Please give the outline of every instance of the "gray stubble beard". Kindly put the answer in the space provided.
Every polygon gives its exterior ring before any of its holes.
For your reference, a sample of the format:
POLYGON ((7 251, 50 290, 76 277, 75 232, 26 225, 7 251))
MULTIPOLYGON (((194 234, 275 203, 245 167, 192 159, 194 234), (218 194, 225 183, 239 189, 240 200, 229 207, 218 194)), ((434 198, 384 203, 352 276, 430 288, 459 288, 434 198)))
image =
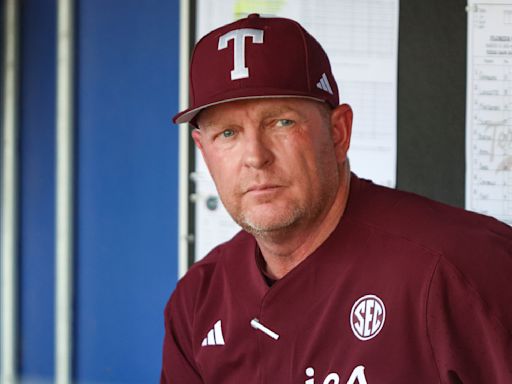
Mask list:
POLYGON ((297 222, 306 215, 306 210, 302 208, 296 207, 288 217, 283 222, 277 223, 273 225, 261 226, 257 224, 252 222, 243 214, 235 221, 246 231, 250 233, 257 238, 261 237, 262 238, 268 237, 275 233, 279 232, 288 231, 292 229, 297 222))

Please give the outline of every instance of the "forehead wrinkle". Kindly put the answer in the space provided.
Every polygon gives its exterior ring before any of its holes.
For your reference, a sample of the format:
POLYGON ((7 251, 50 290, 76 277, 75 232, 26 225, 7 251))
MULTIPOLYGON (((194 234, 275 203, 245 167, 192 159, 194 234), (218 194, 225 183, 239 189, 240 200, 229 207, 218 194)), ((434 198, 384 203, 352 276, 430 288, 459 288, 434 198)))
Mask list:
POLYGON ((224 127, 234 125, 228 122, 227 124, 225 121, 219 121, 222 120, 222 115, 220 119, 215 117, 207 117, 205 120, 204 116, 201 120, 198 120, 198 126, 200 130, 207 131, 208 129, 217 128, 220 126, 224 127))
POLYGON ((237 126, 236 120, 235 113, 240 112, 244 112, 245 115, 248 115, 250 109, 246 109, 239 107, 235 107, 235 112, 231 109, 237 104, 229 103, 224 105, 220 105, 216 107, 211 107, 207 109, 202 112, 202 121, 198 121, 200 128, 219 127, 219 126, 226 127, 233 126, 237 126), (206 114, 206 118, 204 117, 206 114))

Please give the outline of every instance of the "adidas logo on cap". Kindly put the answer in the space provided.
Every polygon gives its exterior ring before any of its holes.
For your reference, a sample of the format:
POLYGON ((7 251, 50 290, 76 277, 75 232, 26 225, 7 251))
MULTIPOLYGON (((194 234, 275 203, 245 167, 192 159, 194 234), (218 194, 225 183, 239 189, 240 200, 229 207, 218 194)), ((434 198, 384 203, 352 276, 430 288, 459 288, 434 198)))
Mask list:
POLYGON ((331 94, 332 96, 333 92, 332 89, 330 85, 327 77, 325 73, 324 72, 320 80, 317 84, 317 87, 331 94))

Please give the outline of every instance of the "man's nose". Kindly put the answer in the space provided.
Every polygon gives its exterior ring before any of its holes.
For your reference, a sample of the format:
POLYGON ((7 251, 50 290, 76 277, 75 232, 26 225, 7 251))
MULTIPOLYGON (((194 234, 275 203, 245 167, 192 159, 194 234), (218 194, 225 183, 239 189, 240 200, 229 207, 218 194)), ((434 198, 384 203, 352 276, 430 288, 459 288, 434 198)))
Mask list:
POLYGON ((256 168, 263 168, 269 165, 273 162, 274 156, 268 139, 264 137, 264 134, 260 132, 254 132, 256 133, 251 133, 246 136, 246 141, 244 151, 244 162, 247 167, 256 168))

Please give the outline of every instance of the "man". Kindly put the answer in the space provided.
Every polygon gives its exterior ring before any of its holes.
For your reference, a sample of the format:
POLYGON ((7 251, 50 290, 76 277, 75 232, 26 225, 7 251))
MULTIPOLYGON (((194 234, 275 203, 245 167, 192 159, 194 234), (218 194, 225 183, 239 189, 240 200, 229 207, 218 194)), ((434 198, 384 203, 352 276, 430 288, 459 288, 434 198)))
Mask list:
POLYGON ((351 133, 352 111, 348 105, 339 105, 338 90, 326 55, 315 39, 293 20, 252 16, 212 31, 197 44, 192 58, 190 79, 191 107, 175 116, 175 123, 189 122, 196 127, 192 134, 214 180, 226 209, 244 230, 194 265, 179 283, 165 310, 166 329, 161 383, 325 383, 512 383, 512 290, 508 288, 512 273, 512 229, 496 220, 437 203, 415 195, 377 186, 350 173, 347 155, 351 133))

